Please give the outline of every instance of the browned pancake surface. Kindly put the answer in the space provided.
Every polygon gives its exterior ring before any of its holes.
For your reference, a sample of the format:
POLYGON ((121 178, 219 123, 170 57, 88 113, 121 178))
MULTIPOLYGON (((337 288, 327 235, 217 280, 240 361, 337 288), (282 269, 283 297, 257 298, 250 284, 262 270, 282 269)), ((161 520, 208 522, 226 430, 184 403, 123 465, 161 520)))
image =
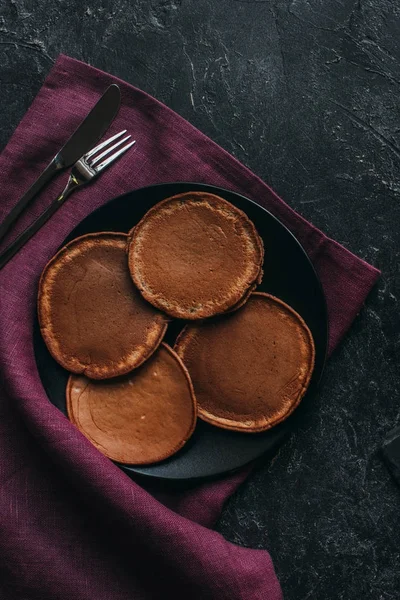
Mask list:
POLYGON ((124 374, 138 366, 151 355, 161 341, 167 326, 166 317, 145 301, 135 287, 129 274, 126 251, 127 235, 118 233, 88 234, 73 241, 63 248, 47 265, 40 280, 38 302, 38 310, 41 332, 51 354, 63 367, 74 373, 83 373, 94 379, 101 379, 124 374))
POLYGON ((200 192, 189 192, 166 199, 150 209, 136 227, 129 243, 129 268, 134 281, 144 297, 156 307, 174 317, 192 320, 207 317, 224 312, 237 305, 259 279, 263 260, 263 247, 262 242, 253 224, 244 213, 223 199, 211 194, 200 192))
POLYGON ((126 464, 147 464, 160 461, 172 455, 182 447, 192 434, 196 421, 196 401, 188 372, 177 355, 166 344, 162 344, 150 359, 138 369, 123 377, 105 381, 92 381, 83 376, 72 375, 68 381, 67 392, 67 408, 70 419, 93 444, 104 454, 115 461, 126 464))
POLYGON ((198 411, 201 418, 217 426, 238 431, 257 432, 268 429, 287 418, 298 405, 308 386, 314 364, 314 344, 310 331, 301 317, 292 309, 281 301, 267 294, 253 293, 245 306, 230 314, 203 323, 187 325, 179 337, 175 349, 190 372, 198 403, 198 411))

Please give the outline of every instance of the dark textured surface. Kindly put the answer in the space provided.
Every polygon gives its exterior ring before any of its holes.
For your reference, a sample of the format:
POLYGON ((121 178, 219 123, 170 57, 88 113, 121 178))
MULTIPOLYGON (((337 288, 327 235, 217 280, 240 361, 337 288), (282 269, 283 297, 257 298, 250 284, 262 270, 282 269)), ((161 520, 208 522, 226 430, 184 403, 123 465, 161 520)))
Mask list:
POLYGON ((399 107, 400 65, 400 9, 394 0, 109 0, 81 2, 77 0, 2 0, 0 4, 0 147, 4 146, 34 97, 58 53, 63 52, 119 76, 157 97, 197 126, 267 181, 291 206, 344 245, 384 271, 381 279, 342 345, 331 358, 321 390, 300 429, 275 456, 257 469, 228 505, 217 527, 226 537, 240 544, 268 549, 274 559, 286 600, 324 599, 385 600, 400 598, 400 492, 379 454, 379 447, 387 433, 400 423, 400 319, 399 315, 400 143, 399 107))
POLYGON ((400 486, 400 427, 396 427, 395 429, 390 432, 386 437, 385 441, 382 448, 382 453, 394 478, 395 478, 400 486))

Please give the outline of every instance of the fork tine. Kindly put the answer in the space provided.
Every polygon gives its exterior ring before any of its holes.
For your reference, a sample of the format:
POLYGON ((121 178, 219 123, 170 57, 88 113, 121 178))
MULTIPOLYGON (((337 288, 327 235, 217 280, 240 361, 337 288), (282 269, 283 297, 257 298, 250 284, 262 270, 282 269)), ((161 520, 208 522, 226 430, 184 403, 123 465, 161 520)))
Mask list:
POLYGON ((109 154, 118 147, 125 142, 131 138, 131 135, 129 135, 120 140, 115 144, 108 148, 97 156, 91 161, 91 166, 95 165, 98 162, 103 158, 109 154))
POLYGON ((127 130, 123 130, 110 138, 99 144, 87 153, 85 154, 85 158, 88 159, 99 151, 106 146, 126 133, 127 130))
POLYGON ((96 172, 100 172, 102 170, 119 157, 124 153, 136 143, 136 140, 134 140, 105 160, 101 163, 95 168, 96 172))

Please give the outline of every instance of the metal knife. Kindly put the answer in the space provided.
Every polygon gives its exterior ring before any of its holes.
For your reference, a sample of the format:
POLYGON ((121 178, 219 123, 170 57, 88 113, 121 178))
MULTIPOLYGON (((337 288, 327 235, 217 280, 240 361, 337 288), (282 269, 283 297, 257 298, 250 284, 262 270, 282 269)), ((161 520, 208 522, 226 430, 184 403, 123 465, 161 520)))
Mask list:
POLYGON ((111 84, 107 89, 94 107, 71 136, 62 148, 51 161, 38 178, 18 202, 0 225, 0 240, 4 237, 11 226, 17 219, 33 198, 42 188, 55 174, 55 173, 72 165, 100 139, 106 131, 117 114, 120 104, 120 88, 115 84, 111 84))

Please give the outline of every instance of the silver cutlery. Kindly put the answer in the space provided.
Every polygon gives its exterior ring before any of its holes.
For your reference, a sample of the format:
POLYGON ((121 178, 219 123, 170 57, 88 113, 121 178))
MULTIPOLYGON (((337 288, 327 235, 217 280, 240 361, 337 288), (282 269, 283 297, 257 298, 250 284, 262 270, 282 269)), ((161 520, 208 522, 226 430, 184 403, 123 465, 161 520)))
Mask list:
POLYGON ((132 137, 128 135, 120 139, 127 132, 124 130, 104 141, 85 154, 74 164, 67 184, 57 199, 52 202, 45 211, 6 248, 0 255, 0 269, 6 265, 7 263, 24 245, 48 220, 62 205, 70 194, 75 190, 92 181, 106 168, 113 164, 116 160, 137 142, 133 141, 126 143, 132 137), (109 154, 115 150, 115 153, 109 154))

